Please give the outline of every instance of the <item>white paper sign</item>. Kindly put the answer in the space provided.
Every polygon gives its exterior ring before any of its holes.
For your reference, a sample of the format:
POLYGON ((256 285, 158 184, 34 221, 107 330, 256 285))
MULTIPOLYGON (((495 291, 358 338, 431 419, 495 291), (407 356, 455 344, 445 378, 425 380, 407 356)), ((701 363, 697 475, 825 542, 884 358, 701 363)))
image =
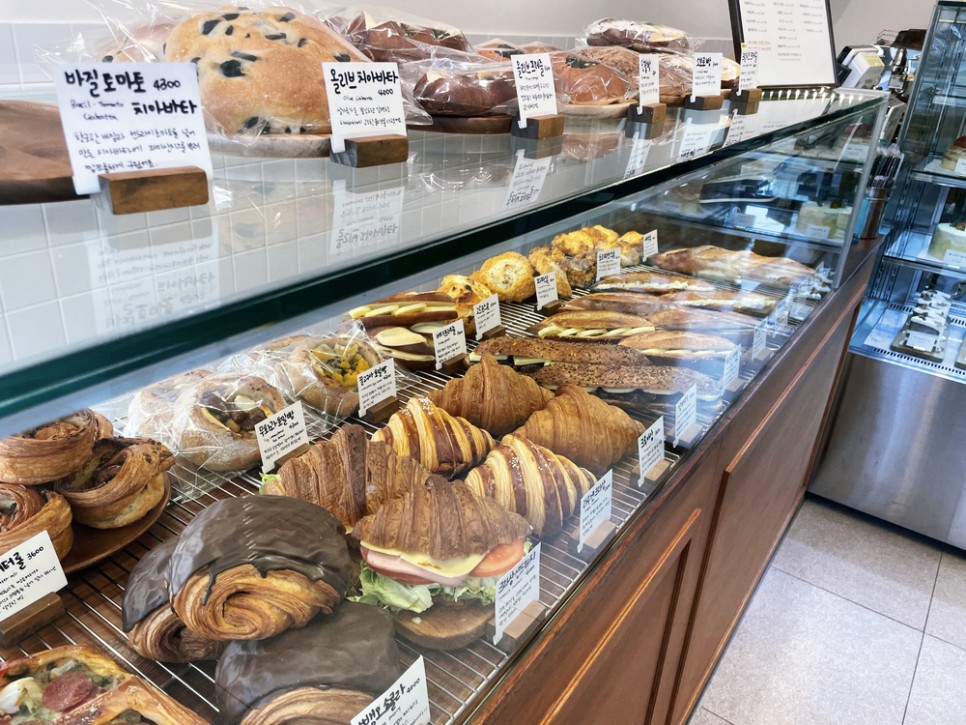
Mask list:
POLYGON ((743 93, 746 91, 757 87, 759 53, 755 50, 743 49, 741 55, 740 64, 739 87, 739 92, 743 93))
POLYGON ((278 459, 301 446, 309 443, 303 409, 301 401, 296 402, 255 425, 255 431, 262 462, 262 472, 267 472, 273 469, 278 459))
POLYGON ((659 253, 658 240, 658 231, 655 229, 645 234, 643 238, 643 244, 642 255, 645 260, 659 253))
POLYGON ((660 103, 660 87, 659 74, 660 66, 658 54, 640 54, 639 59, 639 105, 642 109, 644 105, 660 103))
POLYGON ((535 283, 537 303, 536 308, 538 310, 542 309, 545 305, 558 300, 558 292, 555 272, 550 272, 543 275, 536 276, 534 279, 535 283))
POLYGON ((664 425, 664 417, 660 416, 638 439, 639 476, 638 487, 643 487, 646 474, 664 459, 664 443, 666 435, 664 425))
POLYGON ((606 277, 620 275, 621 271, 621 251, 619 247, 614 249, 602 250, 597 251, 597 279, 598 281, 606 277))
POLYGON ((954 170, 954 173, 961 175, 966 175, 966 158, 959 158, 956 163, 954 170))
POLYGON ((610 521, 612 508, 613 470, 608 470, 587 493, 582 496, 580 504, 580 512, 578 552, 582 551, 587 541, 596 529, 605 522, 610 521))
POLYGON ((430 722, 431 718, 424 659, 421 655, 391 687, 351 720, 351 725, 424 725, 430 722))
POLYGON ((330 145, 333 153, 344 153, 346 139, 388 134, 406 136, 405 114, 397 64, 389 62, 322 62, 322 69, 332 127, 330 145))
POLYGON ((364 416, 369 409, 383 401, 397 397, 396 374, 394 360, 391 358, 371 367, 357 376, 358 391, 360 404, 359 409, 359 417, 364 416))
POLYGON ((537 543, 523 559, 497 582, 495 601, 495 625, 494 644, 499 643, 507 626, 532 602, 539 600, 540 560, 540 543, 537 543))
POLYGON ((519 106, 520 128, 526 128, 527 119, 539 116, 554 115, 558 114, 552 67, 549 53, 535 53, 531 54, 518 54, 511 56, 519 106))
POLYGON ((625 179, 640 175, 644 171, 651 146, 651 142, 644 139, 634 139, 632 143, 627 165, 624 174, 625 179))
POLYGON ((790 305, 789 295, 782 299, 776 306, 775 310, 772 314, 771 318, 775 329, 784 329, 788 324, 790 305))
POLYGON ((692 385, 681 397, 675 406, 675 436, 673 445, 677 446, 680 440, 681 435, 689 430, 695 425, 697 418, 697 389, 696 385, 692 385))
POLYGON ((334 179, 332 183, 333 221, 330 234, 329 249, 331 257, 351 257, 364 255, 379 249, 396 246, 400 243, 405 186, 358 193, 347 191, 345 179, 334 179))
POLYGON ((966 252, 949 249, 944 253, 943 263, 949 267, 960 268, 966 267, 966 252))
POLYGON ((474 306, 474 316, 476 331, 476 339, 481 340, 486 332, 502 325, 501 314, 498 295, 494 294, 474 306))
POLYGON ((721 381, 722 387, 727 388, 739 377, 740 369, 741 348, 737 344, 726 357, 724 363, 724 370, 721 381))
POLYGON ((149 170, 182 166, 199 166, 211 177, 212 167, 197 81, 197 67, 191 63, 80 63, 58 67, 54 75, 60 114, 72 167, 75 191, 79 194, 97 193, 100 188, 98 176, 105 173, 149 170))
POLYGON ((842 154, 843 159, 855 161, 865 161, 869 151, 869 146, 868 142, 850 142, 845 145, 842 154))
POLYGON ((931 353, 935 348, 938 336, 934 334, 915 331, 911 331, 907 333, 906 346, 913 349, 925 352, 931 353))
POLYGON ((718 53, 695 53, 692 88, 692 97, 711 96, 721 95, 722 61, 723 53, 718 53))
POLYGON ((731 116, 728 131, 721 147, 727 147, 748 138, 750 134, 747 133, 747 120, 748 116, 739 114, 736 109, 731 116))
POLYGON ((692 123, 691 119, 687 119, 683 131, 678 156, 680 160, 690 159, 705 153, 711 145, 715 134, 719 128, 718 124, 700 124, 692 123))
POLYGON ((0 620, 4 620, 45 596, 64 588, 68 583, 47 531, 44 530, 0 555, 0 620))
POLYGON ((752 351, 752 359, 757 360, 764 356, 766 349, 768 321, 763 319, 755 329, 753 338, 752 351))
POLYGON ((433 332, 433 336, 437 370, 441 369, 446 362, 463 355, 467 353, 464 324, 462 320, 458 320, 433 332))
POLYGON ((504 203, 505 209, 512 209, 535 202, 539 196, 547 177, 553 158, 549 156, 541 159, 531 159, 526 157, 522 149, 518 151, 506 198, 504 203))
POLYGON ((808 224, 806 228, 806 234, 811 237, 823 239, 828 239, 830 234, 830 227, 822 225, 808 224))

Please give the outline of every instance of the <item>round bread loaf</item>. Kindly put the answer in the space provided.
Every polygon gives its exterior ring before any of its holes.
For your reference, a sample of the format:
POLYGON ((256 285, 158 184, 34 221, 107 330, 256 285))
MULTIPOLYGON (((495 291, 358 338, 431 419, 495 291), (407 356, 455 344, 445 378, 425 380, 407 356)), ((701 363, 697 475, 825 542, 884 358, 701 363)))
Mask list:
POLYGON ((516 104, 516 89, 511 69, 499 65, 499 69, 458 72, 451 72, 430 70, 417 81, 414 90, 414 98, 429 114, 439 115, 477 116, 511 112, 510 106, 516 104))
POLYGON ((440 24, 435 27, 413 22, 402 22, 391 19, 377 24, 367 13, 362 13, 350 22, 346 28, 345 33, 362 52, 375 61, 394 62, 406 62, 424 59, 431 56, 433 48, 443 48, 465 52, 470 51, 471 47, 465 36, 456 28, 440 24))
POLYGON ((550 53, 556 92, 572 104, 593 104, 604 105, 622 102, 626 98, 629 88, 629 84, 625 77, 610 67, 594 61, 582 58, 565 51, 550 53))
POLYGON ((604 18, 593 23, 586 28, 587 41, 588 45, 595 46, 622 45, 640 52, 648 52, 656 50, 674 50, 685 51, 689 49, 688 36, 682 31, 668 26, 641 21, 608 18, 604 18))

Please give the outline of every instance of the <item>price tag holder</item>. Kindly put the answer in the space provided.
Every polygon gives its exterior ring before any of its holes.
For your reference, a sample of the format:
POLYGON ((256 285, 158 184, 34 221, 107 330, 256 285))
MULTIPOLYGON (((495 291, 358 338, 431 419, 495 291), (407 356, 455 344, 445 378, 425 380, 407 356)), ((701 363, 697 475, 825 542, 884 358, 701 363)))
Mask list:
POLYGON ((765 356, 766 351, 768 320, 762 320, 756 327, 754 333, 752 347, 752 360, 758 360, 765 356))
POLYGON ((597 251, 597 279, 598 281, 606 277, 621 275, 621 251, 619 247, 614 249, 602 250, 597 251))
POLYGON ((397 384, 394 360, 390 358, 378 364, 359 374, 357 379, 360 404, 359 411, 359 417, 364 417, 368 411, 384 401, 393 399, 397 397, 397 384))
POLYGON ((704 96, 718 96, 721 92, 722 64, 723 53, 695 53, 691 99, 704 96))
POLYGON ((329 253, 335 257, 350 257, 361 256, 379 249, 398 245, 401 235, 405 187, 401 186, 394 188, 359 193, 347 191, 345 179, 333 179, 332 184, 333 212, 333 222, 330 234, 329 253))
POLYGON ((681 397, 675 406, 675 436, 673 444, 676 448, 682 440, 688 443, 690 430, 696 427, 697 417, 697 385, 692 385, 681 397))
POLYGON ((405 114, 397 64, 388 62, 322 62, 322 70, 332 127, 330 145, 333 154, 341 154, 346 152, 346 140, 385 135, 406 136, 405 114))
POLYGON ((462 320, 457 320, 452 323, 433 332, 433 336, 436 361, 436 369, 440 370, 448 362, 466 355, 467 351, 464 325, 462 320))
POLYGON ((645 139, 634 139, 632 144, 628 161, 624 175, 625 179, 640 175, 644 171, 651 146, 651 142, 645 139))
POLYGON ((558 301, 558 290, 556 280, 556 276, 554 272, 550 272, 543 275, 539 275, 534 278, 536 290, 536 296, 537 300, 536 309, 540 310, 546 305, 558 301))
POLYGON ((518 100, 520 117, 519 124, 521 128, 526 128, 528 119, 538 116, 552 116, 558 113, 552 68, 549 53, 534 53, 532 54, 519 54, 511 56, 512 65, 518 100))
POLYGON ((966 252, 949 249, 944 253, 943 262, 948 267, 960 269, 966 267, 966 252))
POLYGON ((966 175, 966 158, 959 158, 956 163, 954 170, 954 173, 961 175, 966 175))
POLYGON ((642 253, 644 261, 645 260, 659 253, 658 239, 658 232, 656 229, 648 232, 644 235, 642 244, 643 246, 642 253))
POLYGON ((907 333, 905 345, 910 348, 921 352, 932 353, 936 346, 938 335, 915 331, 911 331, 907 333))
POLYGON ((775 310, 770 318, 772 321, 773 329, 778 330, 782 330, 788 325, 790 306, 789 298, 787 296, 777 303, 775 310))
POLYGON ((730 389, 738 379, 740 371, 741 349, 737 344, 727 355, 724 362, 724 369, 721 382, 723 389, 730 389))
POLYGON ((810 237, 822 239, 828 239, 831 232, 830 227, 822 225, 808 224, 806 228, 806 235, 810 237))
POLYGON ((266 473, 274 469, 276 462, 288 454, 309 443, 308 435, 301 400, 296 402, 255 425, 255 429, 257 441, 262 461, 262 470, 266 473))
POLYGON ((351 720, 351 725, 424 725, 431 721, 427 682, 423 655, 419 657, 391 687, 351 720))
POLYGON ((196 66, 191 63, 81 63, 57 67, 54 78, 61 119, 73 173, 74 188, 77 194, 93 194, 100 190, 100 175, 117 172, 142 172, 147 175, 156 170, 190 166, 199 167, 211 178, 212 166, 198 87, 196 66))
POLYGON ((643 106, 660 102, 660 84, 659 75, 660 71, 659 54, 640 54, 639 59, 639 109, 643 110, 643 106))
POLYGON ((517 565, 498 580, 496 587, 494 629, 492 636, 494 644, 499 644, 508 629, 532 602, 539 602, 540 586, 540 543, 537 543, 531 550, 517 565))
POLYGON ((647 480, 655 480, 659 476, 654 476, 654 469, 663 463, 666 469, 664 454, 664 443, 666 436, 664 424, 664 416, 660 416, 638 439, 638 457, 640 474, 637 486, 641 489, 647 480))
POLYGON ((44 597, 66 587, 67 580, 55 551, 48 532, 44 530, 0 555, 0 621, 5 622, 44 597))
POLYGON ((742 49, 740 61, 739 92, 743 93, 749 90, 757 87, 758 79, 758 69, 759 55, 757 50, 742 49))
POLYGON ((485 334, 490 331, 502 327, 502 322, 498 296, 494 294, 474 306, 474 316, 476 331, 476 340, 482 340, 485 334))
POLYGON ((524 154, 524 150, 520 149, 517 153, 516 160, 504 204, 506 209, 513 209, 530 204, 536 201, 539 196, 547 177, 553 160, 552 156, 536 159, 527 158, 524 154))
POLYGON ((855 161, 864 161, 868 155, 869 151, 869 146, 868 142, 851 142, 846 144, 845 148, 843 150, 842 157, 845 159, 855 161))
POLYGON ((579 537, 577 552, 582 553, 586 546, 596 551, 605 543, 606 539, 613 530, 611 523, 613 483, 613 471, 609 470, 582 496, 580 504, 579 537))

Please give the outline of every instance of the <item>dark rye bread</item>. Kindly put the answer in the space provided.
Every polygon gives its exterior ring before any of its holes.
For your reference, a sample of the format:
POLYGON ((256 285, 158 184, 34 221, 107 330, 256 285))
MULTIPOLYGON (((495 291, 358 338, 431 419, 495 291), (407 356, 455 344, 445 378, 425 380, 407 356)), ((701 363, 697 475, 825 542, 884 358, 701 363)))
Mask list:
MULTIPOLYGON (((549 362, 592 363, 607 365, 649 365, 648 358, 636 350, 627 347, 587 345, 582 343, 524 337, 500 337, 483 341, 475 350, 475 355, 492 354, 496 357, 515 357, 541 360, 549 362)), ((515 367, 520 367, 520 363, 515 363, 515 367)))
POLYGON ((686 392, 692 385, 697 385, 698 398, 704 400, 717 400, 721 393, 719 384, 711 377, 690 369, 665 366, 627 367, 616 367, 588 364, 577 365, 564 363, 547 366, 531 375, 540 385, 553 389, 568 383, 588 390, 604 389, 610 391, 641 391, 655 395, 672 395, 686 392))

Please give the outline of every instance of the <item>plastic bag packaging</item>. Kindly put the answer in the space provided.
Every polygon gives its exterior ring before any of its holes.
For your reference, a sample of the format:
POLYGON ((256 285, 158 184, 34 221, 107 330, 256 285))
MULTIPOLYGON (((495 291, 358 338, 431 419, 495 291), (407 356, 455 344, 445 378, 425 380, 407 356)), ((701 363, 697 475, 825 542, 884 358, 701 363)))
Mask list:
POLYGON ((520 46, 521 51, 528 54, 535 53, 552 52, 562 50, 559 47, 551 44, 540 42, 530 42, 520 46))
POLYGON ((440 22, 420 17, 389 8, 367 7, 365 11, 348 8, 326 20, 330 27, 347 39, 359 50, 374 61, 395 62, 402 63, 436 57, 449 51, 466 52, 473 50, 470 43, 459 29, 440 22))
POLYGON ((150 438, 163 443, 170 448, 176 450, 174 430, 175 404, 182 392, 213 374, 211 369, 196 369, 166 379, 146 387, 137 392, 129 403, 123 435, 130 438, 150 438))
MULTIPOLYGON (((514 55, 521 54, 525 52, 521 47, 500 38, 494 38, 474 46, 474 50, 479 54, 492 60, 501 61, 505 61, 514 55)), ((544 52, 542 51, 530 51, 533 52, 544 52)))
POLYGON ((630 80, 624 74, 605 64, 577 56, 569 51, 557 51, 550 55, 558 101, 565 104, 582 105, 588 104, 599 105, 606 105, 624 102, 635 95, 630 80))
MULTIPOLYGON (((692 89, 694 58, 689 54, 673 54, 665 53, 660 55, 660 72, 661 94, 665 96, 665 85, 670 91, 667 95, 689 95, 692 89)), ((726 88, 737 88, 740 71, 740 65, 729 58, 722 57, 722 70, 721 87, 726 88)))
POLYGON ((461 54, 460 58, 446 57, 408 63, 402 66, 400 72, 404 86, 412 88, 415 101, 426 111, 433 115, 480 116, 503 114, 518 115, 518 105, 512 68, 510 64, 493 62, 474 54, 461 54))
POLYGON ((604 46, 617 45, 626 47, 639 52, 667 51, 686 52, 693 47, 691 40, 684 31, 668 26, 642 21, 608 18, 602 18, 588 25, 583 32, 588 46, 604 46))

